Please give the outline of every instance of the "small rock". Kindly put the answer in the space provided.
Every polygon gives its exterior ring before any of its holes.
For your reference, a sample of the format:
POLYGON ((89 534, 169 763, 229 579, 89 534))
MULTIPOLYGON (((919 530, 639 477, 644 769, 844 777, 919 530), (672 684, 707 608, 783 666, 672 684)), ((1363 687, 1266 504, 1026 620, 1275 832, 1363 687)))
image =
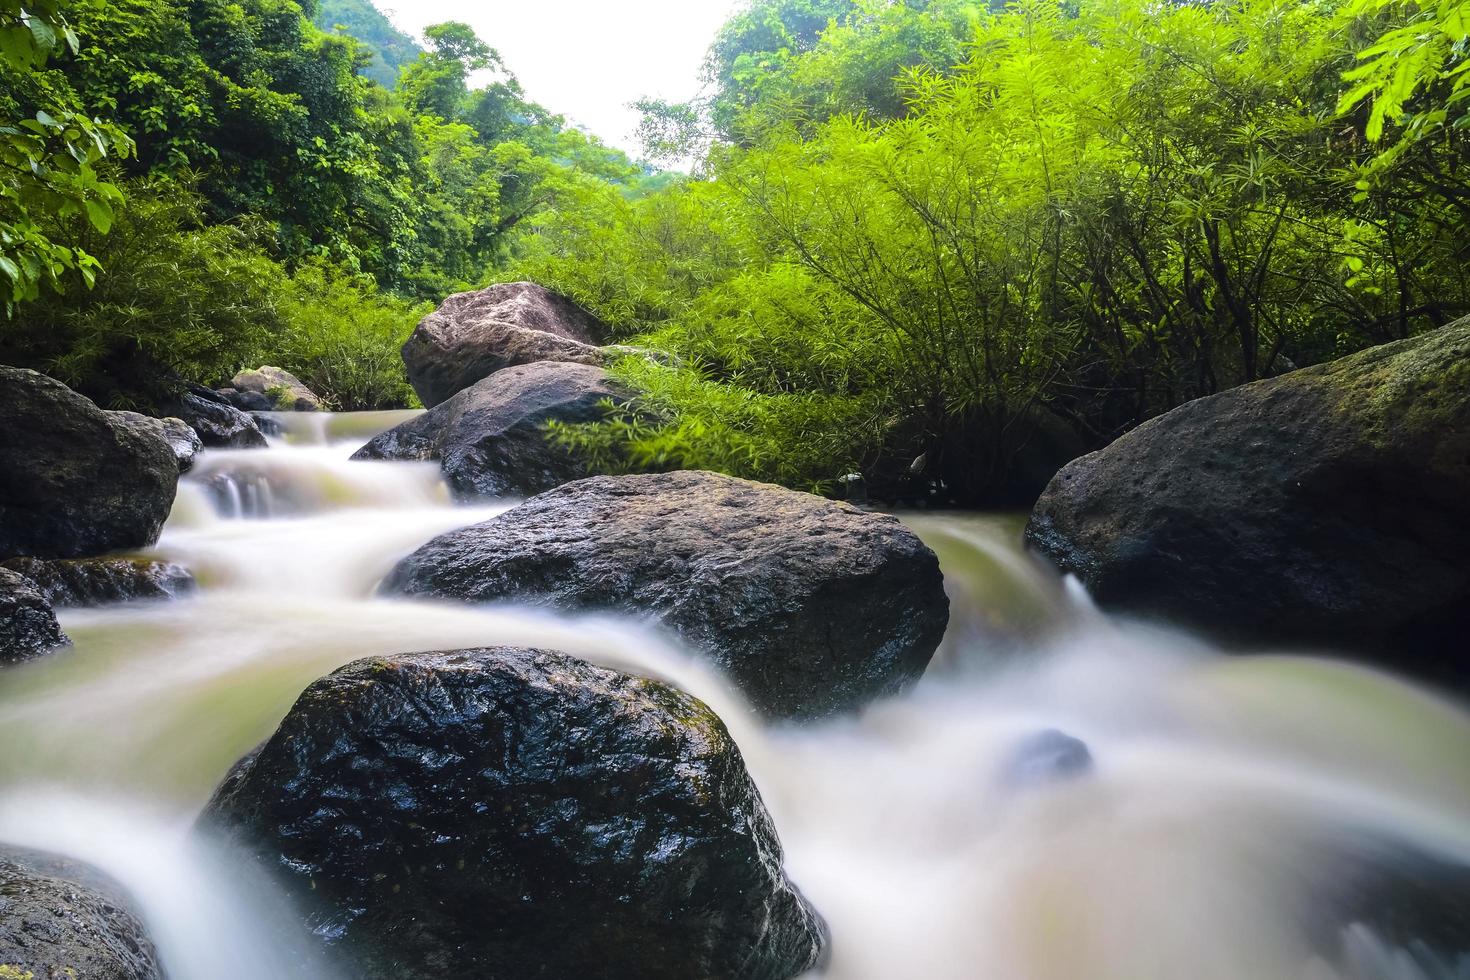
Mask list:
POLYGON ((144 599, 173 599, 193 591, 196 583, 191 573, 177 564, 143 558, 105 558, 62 560, 46 560, 22 557, 6 561, 0 566, 22 575, 32 581, 53 607, 94 606, 107 603, 144 599))
POLYGON ((258 407, 252 406, 249 411, 292 411, 309 412, 321 410, 325 407, 321 399, 294 375, 278 367, 264 366, 257 369, 240 371, 231 381, 234 390, 242 394, 258 394, 265 402, 258 407))
POLYGON ((71 643, 58 624, 51 604, 35 582, 8 568, 0 567, 0 663, 17 663, 32 659, 53 649, 71 643))
POLYGON ((632 394, 610 380, 602 369, 579 364, 547 361, 503 369, 429 411, 372 439, 352 457, 361 460, 439 460, 447 483, 460 500, 486 496, 519 496, 537 493, 589 475, 587 464, 577 453, 557 444, 546 432, 548 422, 583 423, 605 418, 605 403, 626 404, 632 394))
POLYGON ((1026 737, 1015 747, 1003 769, 1005 781, 1013 784, 1028 785, 1062 781, 1084 775, 1092 771, 1094 763, 1090 750, 1083 741, 1054 729, 1048 729, 1026 737))
POLYGON ((269 444, 253 418, 230 404, 212 390, 191 384, 169 408, 170 413, 184 421, 198 434, 204 446, 214 448, 264 448, 269 444))

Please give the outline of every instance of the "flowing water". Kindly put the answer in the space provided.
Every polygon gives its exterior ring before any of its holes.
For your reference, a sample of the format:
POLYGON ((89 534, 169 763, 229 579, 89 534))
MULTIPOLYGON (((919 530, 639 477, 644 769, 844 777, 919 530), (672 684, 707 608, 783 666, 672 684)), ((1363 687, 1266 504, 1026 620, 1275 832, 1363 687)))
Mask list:
MULTIPOLYGON (((913 691, 852 717, 806 728, 762 726, 723 682, 670 638, 638 621, 374 599, 373 587, 398 559, 438 532, 488 518, 514 502, 455 508, 430 464, 349 462, 350 451, 402 414, 281 416, 285 435, 268 451, 209 451, 185 481, 156 553, 194 569, 202 589, 189 599, 64 612, 61 621, 76 645, 0 677, 0 840, 67 853, 105 868, 136 894, 173 980, 249 980, 332 975, 279 960, 289 922, 278 894, 190 839, 192 820, 231 764, 269 734, 309 681, 370 654, 493 644, 540 645, 670 681, 703 697, 726 719, 775 817, 791 874, 831 924, 834 980, 1244 980, 1453 980, 1470 976, 1470 961, 1437 948, 1400 907, 1444 912, 1470 874, 1470 714, 1437 693, 1346 662, 1282 654, 1227 658, 1188 636, 1109 618, 1023 553, 1015 516, 913 515, 906 519, 940 555, 952 601, 952 627, 927 676, 913 691), (1086 742, 1093 767, 1065 779, 1017 766, 1018 747, 1053 729, 1086 742)), ((1456 939, 1470 945, 1462 903, 1456 939)))

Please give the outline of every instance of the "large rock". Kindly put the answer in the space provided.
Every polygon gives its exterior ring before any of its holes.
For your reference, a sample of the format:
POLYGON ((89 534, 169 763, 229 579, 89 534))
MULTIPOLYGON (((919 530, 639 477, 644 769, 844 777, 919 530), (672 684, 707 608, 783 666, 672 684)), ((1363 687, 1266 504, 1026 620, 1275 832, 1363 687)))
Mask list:
POLYGON ((1076 574, 1105 607, 1167 617, 1236 641, 1310 643, 1378 653, 1394 664, 1467 675, 1464 642, 1470 623, 1470 319, 1427 334, 1192 402, 1143 425, 1099 451, 1075 461, 1058 473, 1035 507, 1026 538, 1064 571, 1076 574))
POLYGON ((36 372, 0 366, 0 558, 22 555, 78 557, 153 544, 173 503, 179 473, 175 456, 158 431, 116 417, 60 383, 36 372))
POLYGON ((146 558, 106 558, 63 560, 47 560, 23 557, 9 560, 0 565, 29 579, 53 607, 93 606, 107 603, 145 599, 173 599, 192 592, 196 582, 189 571, 177 564, 146 558))
POLYGON ((50 602, 37 584, 14 570, 0 566, 0 664, 24 662, 70 642, 59 626, 50 602))
POLYGON ((502 369, 427 412, 374 438, 354 455, 355 460, 438 460, 451 490, 460 498, 535 494, 589 474, 583 458, 549 438, 545 428, 549 422, 580 423, 603 419, 605 402, 625 404, 632 394, 610 380, 602 369, 579 364, 544 362, 502 369))
POLYGON ((533 283, 520 282, 495 285, 483 290, 453 295, 420 323, 401 350, 410 382, 425 406, 431 408, 494 373, 508 367, 542 361, 558 361, 600 366, 605 355, 596 347, 603 329, 601 323, 570 300, 533 283))
POLYGON ((7 847, 0 850, 0 978, 15 980, 162 980, 163 974, 154 945, 121 886, 89 866, 52 855, 7 847))
POLYGON ((263 366, 257 369, 244 370, 236 374, 231 382, 231 390, 240 395, 250 394, 259 396, 261 402, 251 399, 248 409, 245 405, 236 405, 245 410, 265 410, 310 412, 322 410, 325 406, 319 397, 294 375, 278 367, 263 366))
POLYGON ((439 536, 398 564, 381 587, 388 594, 480 602, 500 600, 572 610, 611 610, 653 615, 705 652, 768 716, 817 717, 899 691, 922 674, 945 631, 949 607, 935 554, 895 518, 781 488, 699 471, 665 474, 590 478, 544 493, 490 521, 439 536))
POLYGON ((513 647, 376 657, 347 666, 307 688, 273 737, 232 771, 205 812, 206 825, 234 832, 246 849, 302 899, 313 932, 358 958, 352 977, 432 980, 600 977, 604 980, 776 979, 797 976, 818 962, 825 942, 820 921, 785 876, 776 832, 724 724, 700 701, 659 683, 593 666, 564 654, 513 647))
POLYGON ((236 408, 217 393, 201 386, 191 385, 169 407, 170 414, 182 420, 198 434, 204 446, 215 448, 264 448, 269 444, 256 422, 249 414, 236 408))

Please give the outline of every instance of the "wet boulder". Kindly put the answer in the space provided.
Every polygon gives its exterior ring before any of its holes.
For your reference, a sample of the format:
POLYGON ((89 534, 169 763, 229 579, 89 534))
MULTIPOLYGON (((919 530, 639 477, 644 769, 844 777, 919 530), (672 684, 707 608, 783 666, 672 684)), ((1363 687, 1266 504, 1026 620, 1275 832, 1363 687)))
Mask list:
POLYGON ((70 642, 59 626, 51 603, 37 584, 14 570, 0 566, 0 663, 18 663, 31 659, 70 642))
POLYGON ((577 611, 613 611, 652 616, 711 658, 757 708, 769 716, 811 718, 855 707, 901 690, 922 674, 945 632, 949 607, 935 554, 897 519, 799 492, 710 473, 687 472, 591 478, 537 496, 490 521, 441 535, 399 563, 382 584, 384 594, 473 602, 503 601, 577 611))
POLYGON ((0 849, 0 978, 45 980, 162 980, 164 975, 153 943, 126 892, 118 883, 89 866, 63 857, 5 846, 0 849))
POLYGON ((65 560, 47 560, 24 557, 8 560, 0 566, 24 576, 35 585, 53 607, 81 607, 142 599, 171 599, 190 593, 195 589, 195 581, 191 573, 180 565, 152 559, 119 557, 65 560))
POLYGON ((1175 620, 1239 643, 1297 643, 1359 651, 1386 664, 1470 681, 1470 661, 1459 655, 1470 621, 1470 323, 1469 319, 1419 336, 1191 402, 1140 426, 1104 449, 1070 463, 1056 476, 1036 505, 1026 534, 1030 544, 1064 571, 1075 574, 1104 607, 1175 620))
POLYGON ((214 448, 264 448, 269 444, 252 416, 232 405, 221 395, 201 386, 191 385, 168 408, 170 414, 182 420, 198 434, 204 446, 214 448))
POLYGON ((605 403, 626 404, 632 393, 610 380, 602 369, 585 365, 547 361, 503 369, 427 412, 372 439, 352 457, 361 460, 437 460, 453 493, 460 499, 533 494, 588 475, 588 466, 575 451, 559 445, 546 432, 550 421, 571 424, 596 421, 605 417, 605 403))
POLYGON ((233 377, 230 390, 242 398, 253 395, 249 409, 244 405, 236 405, 246 411, 299 411, 304 412, 319 411, 325 408, 322 400, 294 375, 279 367, 263 366, 257 369, 241 371, 233 377))
POLYGON ((308 688, 270 739, 231 772, 204 813, 204 826, 232 837, 301 900, 312 932, 356 959, 352 975, 370 980, 595 976, 607 980, 688 980, 696 977, 771 980, 798 976, 819 961, 826 941, 820 920, 785 875, 776 831, 723 723, 700 701, 663 684, 598 667, 559 653, 515 647, 380 656, 346 666, 308 688))
POLYGON ((110 413, 120 422, 164 441, 174 454, 180 475, 191 470, 198 455, 203 449, 203 444, 196 432, 181 419, 171 417, 159 419, 128 411, 115 411, 110 413))
POLYGON ((179 472, 176 457, 156 426, 144 427, 106 411, 55 380, 35 372, 0 366, 0 558, 22 555, 77 557, 151 545, 156 539, 173 503, 179 472))
POLYGON ((604 353, 596 346, 604 329, 600 322, 569 299, 531 282, 503 283, 482 290, 452 295, 421 321, 401 350, 410 382, 426 407, 433 407, 506 367, 543 361, 557 361, 593 365, 603 364, 604 353))

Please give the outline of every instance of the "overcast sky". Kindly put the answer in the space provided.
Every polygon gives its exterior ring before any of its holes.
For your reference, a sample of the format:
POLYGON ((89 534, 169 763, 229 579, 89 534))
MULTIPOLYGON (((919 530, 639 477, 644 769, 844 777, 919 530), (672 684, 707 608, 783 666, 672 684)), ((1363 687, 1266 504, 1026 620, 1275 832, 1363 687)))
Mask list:
POLYGON ((633 134, 639 116, 627 104, 646 95, 682 101, 698 92, 700 66, 711 40, 740 0, 373 0, 400 28, 417 37, 427 25, 452 19, 467 23, 500 53, 508 68, 519 77, 529 98, 587 128, 608 143, 638 155, 639 148, 633 134))

